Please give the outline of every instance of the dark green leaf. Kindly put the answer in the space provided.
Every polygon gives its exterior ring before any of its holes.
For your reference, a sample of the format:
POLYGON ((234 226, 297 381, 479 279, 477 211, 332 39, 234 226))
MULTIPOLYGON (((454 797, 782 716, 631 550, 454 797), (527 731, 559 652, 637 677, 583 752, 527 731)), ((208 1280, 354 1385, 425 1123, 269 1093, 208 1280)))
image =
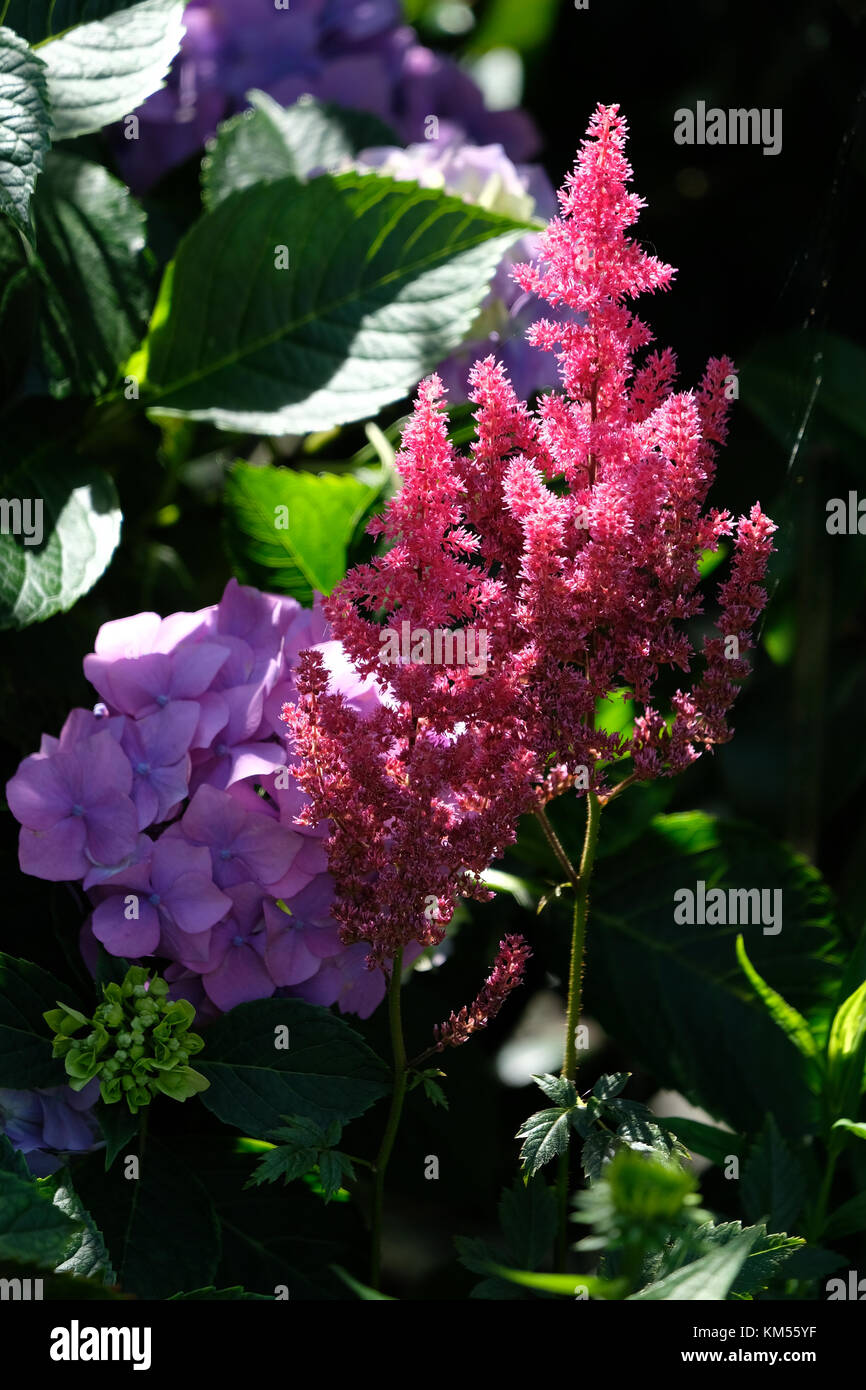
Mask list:
POLYGON ((288 594, 309 605, 315 590, 328 596, 344 575, 347 567, 347 547, 360 521, 377 497, 380 489, 349 475, 315 474, 274 467, 258 467, 238 462, 227 476, 224 495, 227 546, 238 578, 273 592, 288 594))
POLYGON ((19 505, 28 530, 22 535, 0 534, 0 628, 22 628, 67 610, 96 583, 106 568, 120 539, 121 515, 113 481, 103 471, 74 457, 54 454, 39 460, 6 461, 0 476, 0 496, 19 505), (42 543, 28 544, 28 535, 37 541, 42 530, 42 543))
POLYGON ((0 1171, 0 1260, 31 1261, 39 1265, 51 1266, 61 1259, 78 1226, 66 1213, 53 1203, 50 1190, 43 1184, 23 1179, 9 1172, 0 1171))
POLYGON ((866 1229, 866 1192, 861 1192, 836 1209, 828 1218, 823 1234, 826 1240, 837 1240, 866 1229))
POLYGON ((600 1100, 610 1100, 620 1095, 626 1086, 631 1075, 630 1071, 621 1073, 609 1074, 604 1075, 595 1082, 592 1089, 593 1095, 600 1100))
POLYGON ((400 144, 394 132, 373 114, 319 103, 308 97, 285 109, 263 92, 254 90, 247 94, 253 108, 225 121, 208 147, 208 153, 202 165, 203 198, 207 207, 212 208, 229 194, 262 181, 291 176, 301 181, 314 172, 332 172, 367 147, 400 144))
POLYGON ((140 1115, 133 1115, 125 1104, 101 1105, 96 1109, 96 1116, 106 1142, 105 1155, 105 1167, 106 1171, 111 1167, 118 1155, 125 1150, 138 1133, 140 1119, 140 1115))
POLYGON ((788 1231, 794 1225, 806 1195, 806 1178, 801 1165, 791 1152, 780 1132, 774 1117, 770 1114, 749 1153, 741 1172, 740 1193, 746 1215, 753 1223, 763 1219, 771 1230, 788 1231))
POLYGON ((116 1276, 112 1268, 102 1233, 74 1190, 68 1186, 59 1186, 54 1192, 54 1204, 73 1221, 80 1225, 80 1230, 71 1237, 63 1256, 63 1262, 57 1265, 56 1272, 100 1280, 109 1285, 116 1283, 116 1276))
POLYGON ((32 1178, 23 1154, 13 1146, 5 1134, 0 1133, 0 1172, 9 1173, 26 1181, 32 1178))
POLYGON ((505 1238, 510 1263, 531 1270, 537 1269, 550 1253, 555 1238, 557 1225, 557 1206, 553 1190, 540 1178, 531 1178, 527 1184, 518 1176, 510 1189, 504 1190, 499 1205, 500 1224, 505 1238))
POLYGON ((708 1158, 716 1165, 723 1166, 730 1156, 740 1157, 743 1151, 745 1141, 743 1136, 682 1117, 662 1117, 660 1123, 676 1135, 689 1150, 708 1158))
POLYGON ((63 1085, 66 1080, 63 1061, 52 1058, 52 1035, 42 1015, 46 1010, 54 1008, 59 998, 64 998, 75 1007, 79 1006, 72 992, 47 971, 31 963, 0 953, 0 1086, 17 1089, 63 1085))
POLYGON ((698 1234, 714 1246, 726 1246, 737 1240, 744 1230, 754 1233, 753 1245, 732 1286, 731 1292, 740 1295, 750 1295, 766 1288, 784 1265, 785 1277, 793 1277, 788 1265, 789 1259, 803 1249, 803 1240, 782 1234, 769 1234, 764 1223, 744 1229, 739 1222, 731 1222, 700 1229, 698 1234))
POLYGON ((140 1177, 126 1178, 121 1164, 105 1174, 100 1154, 75 1167, 76 1192, 101 1230, 121 1288, 142 1298, 167 1299, 180 1287, 198 1288, 212 1283, 220 1256, 219 1230, 213 1207, 195 1172, 160 1142, 150 1137, 140 1157, 140 1177))
POLYGON ((221 428, 271 434, 315 430, 368 416, 399 397, 464 339, 503 252, 527 226, 442 193, 375 175, 348 174, 317 177, 306 185, 289 178, 245 189, 226 198, 190 230, 164 280, 145 351, 147 403, 164 412, 210 421, 221 428))
POLYGON ((567 1108, 575 1106, 577 1102, 577 1095, 574 1083, 566 1078, 549 1074, 533 1075, 533 1079, 546 1096, 557 1105, 567 1108))
POLYGON ((180 45, 184 30, 182 20, 185 0, 144 0, 100 20, 83 24, 48 42, 40 51, 47 65, 48 87, 55 138, 64 139, 95 131, 129 114, 159 87, 180 45))
POLYGON ((570 1128, 568 1111, 558 1107, 537 1112, 525 1120, 516 1136, 524 1140, 520 1155, 521 1161, 530 1178, 545 1164, 568 1148, 570 1128))
POLYGON ((717 1301, 726 1299, 748 1257, 758 1235, 754 1227, 741 1232, 728 1243, 721 1245, 704 1256, 629 1296, 629 1301, 671 1301, 717 1301))
POLYGON ((50 146, 51 119, 49 115, 45 65, 18 34, 5 27, 0 29, 0 213, 6 215, 26 234, 30 228, 29 203, 45 155, 50 146))
POLYGON ((273 1130, 283 1115, 298 1114, 325 1124, 337 1119, 344 1122, 361 1114, 389 1090, 387 1068, 353 1029, 326 1009, 298 1000, 267 1000, 239 1005, 208 1028, 206 1046, 196 1065, 212 1084, 200 1099, 221 1120, 253 1136, 262 1136, 273 1130), (275 1047, 276 1031, 285 1025, 289 1030, 290 1046, 284 1050, 275 1047))
POLYGON ((836 990, 843 955, 826 885, 806 861, 753 826, 723 823, 699 812, 655 817, 648 832, 630 848, 627 858, 603 859, 597 867, 591 914, 592 967, 587 974, 587 1007, 630 1056, 652 1072, 663 1086, 676 1089, 738 1131, 756 1132, 771 1110, 786 1133, 801 1135, 819 1127, 818 1107, 807 1082, 805 1058, 773 1021, 744 978, 736 960, 735 944, 742 927, 676 923, 674 893, 703 881, 714 888, 768 886, 782 890, 785 921, 780 935, 764 935, 760 925, 747 927, 747 952, 761 976, 805 1017, 827 1010, 836 990))
POLYGON ((110 384, 146 329, 151 299, 151 261, 145 253, 145 217, 127 189, 98 165, 56 151, 49 156, 32 205, 38 253, 37 274, 42 284, 41 347, 46 373, 54 396, 97 394, 110 384))

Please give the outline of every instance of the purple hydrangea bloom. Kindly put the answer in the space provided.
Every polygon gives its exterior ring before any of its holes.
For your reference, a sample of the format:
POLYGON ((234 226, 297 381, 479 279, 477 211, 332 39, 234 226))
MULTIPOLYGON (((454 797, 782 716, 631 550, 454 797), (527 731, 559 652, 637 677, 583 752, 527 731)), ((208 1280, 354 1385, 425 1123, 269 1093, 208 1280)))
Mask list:
POLYGON ((489 112, 477 83, 452 60, 421 45, 414 31, 403 24, 401 0, 291 0, 289 7, 277 9, 271 0, 191 0, 185 11, 186 36, 167 83, 140 108, 138 139, 116 138, 118 158, 125 177, 139 191, 149 188, 161 175, 202 148, 221 120, 245 108, 248 90, 258 87, 288 106, 305 94, 379 115, 406 141, 420 140, 428 134, 430 117, 436 117, 439 137, 480 143, 500 142, 514 159, 529 159, 539 146, 533 121, 521 110, 489 112))
POLYGON ((134 852, 138 826, 136 809, 130 797, 133 777, 130 763, 108 728, 49 755, 35 754, 25 760, 6 787, 8 805, 22 826, 18 848, 22 871, 53 881, 84 878, 93 865, 121 865, 134 852))
POLYGON ((181 959, 202 954, 205 949, 195 939, 220 920, 230 908, 230 900, 213 881, 208 850, 165 835, 155 844, 142 834, 139 844, 140 861, 102 884, 98 894, 102 899, 93 912, 93 933, 111 954, 135 958, 153 955, 158 950, 181 959))
POLYGON ((99 1081, 95 1079, 77 1093, 67 1086, 35 1090, 0 1089, 0 1129, 15 1149, 23 1154, 31 1172, 36 1178, 49 1176, 63 1166, 68 1154, 89 1152, 100 1146, 101 1142, 95 1120, 90 1111, 99 1094, 99 1081))
POLYGON ((158 956, 176 997, 189 997, 204 1022, 239 1003, 288 990, 346 1010, 372 1010, 385 991, 375 972, 363 971, 354 948, 346 955, 330 911, 334 885, 327 871, 326 827, 295 824, 307 801, 293 777, 278 709, 297 697, 293 674, 300 651, 314 644, 326 659, 332 682, 360 712, 376 709, 381 694, 373 681, 361 679, 331 636, 318 599, 312 611, 287 598, 267 595, 231 580, 219 603, 194 613, 142 614, 103 625, 84 668, 102 698, 93 711, 72 710, 58 737, 43 735, 39 753, 25 759, 7 787, 9 805, 21 823, 21 868, 43 878, 81 880, 94 909, 81 931, 80 946, 88 968, 95 970, 99 947, 134 960, 158 956))

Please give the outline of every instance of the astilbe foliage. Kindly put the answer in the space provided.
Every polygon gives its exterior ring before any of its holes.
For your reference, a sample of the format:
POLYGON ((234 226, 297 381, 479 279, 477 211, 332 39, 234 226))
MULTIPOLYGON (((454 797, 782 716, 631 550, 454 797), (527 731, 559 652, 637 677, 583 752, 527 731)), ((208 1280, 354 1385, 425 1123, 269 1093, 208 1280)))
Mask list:
POLYGON ((388 541, 388 552, 352 570, 325 606, 335 634, 362 675, 376 678, 386 693, 373 714, 361 714, 330 688, 320 655, 302 655, 298 672, 299 702, 283 711, 300 758, 299 781, 310 798, 302 820, 330 820, 329 863, 339 891, 334 911, 345 941, 370 943, 369 965, 382 965, 401 945, 441 940, 457 896, 488 897, 480 876, 514 839, 518 817, 569 788, 606 795, 605 767, 628 754, 636 780, 674 774, 731 735, 727 720, 765 595, 761 586, 775 528, 757 504, 736 523, 727 511, 706 507, 717 446, 724 442, 733 363, 712 358, 697 391, 675 391, 676 361, 669 349, 634 360, 653 337, 628 304, 640 292, 669 288, 674 271, 625 235, 644 203, 626 188, 632 173, 624 154, 627 126, 617 107, 598 107, 559 199, 561 211, 542 236, 540 260, 515 271, 519 284, 571 317, 540 319, 529 331, 530 342, 555 353, 563 392, 545 395, 534 410, 518 399, 503 368, 491 357, 475 365, 471 380, 477 432, 468 457, 458 456, 450 441, 441 384, 435 375, 423 382, 396 461, 404 486, 371 530, 388 541), (717 637, 705 640, 697 678, 687 623, 702 612, 698 560, 724 537, 733 537, 732 576, 721 586, 717 637), (470 629, 487 635, 484 665, 431 665, 421 632, 470 629), (642 707, 631 734, 608 734, 594 727, 596 703, 622 689, 642 707), (383 635, 400 633, 409 622, 415 658, 385 665, 383 635), (672 669, 686 678, 667 700, 661 683, 672 669), (725 637, 739 639, 730 660, 725 637))

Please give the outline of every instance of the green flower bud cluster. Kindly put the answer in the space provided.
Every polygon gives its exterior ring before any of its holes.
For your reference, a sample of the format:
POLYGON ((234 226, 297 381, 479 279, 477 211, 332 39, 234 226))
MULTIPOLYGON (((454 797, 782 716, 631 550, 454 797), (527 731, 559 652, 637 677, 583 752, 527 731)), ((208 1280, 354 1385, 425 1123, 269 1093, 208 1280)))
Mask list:
POLYGON ((189 1031, 195 1015, 194 1007, 186 1000, 171 1001, 167 998, 169 985, 160 977, 139 966, 130 967, 121 983, 110 982, 102 987, 104 1002, 97 1007, 92 1018, 58 1001, 58 1008, 43 1015, 56 1036, 52 1055, 65 1058, 65 1069, 72 1089, 79 1091, 98 1075, 102 1100, 109 1105, 125 1099, 133 1115, 160 1092, 180 1102, 207 1088, 210 1082, 188 1065, 189 1058, 205 1046, 201 1037, 189 1031))

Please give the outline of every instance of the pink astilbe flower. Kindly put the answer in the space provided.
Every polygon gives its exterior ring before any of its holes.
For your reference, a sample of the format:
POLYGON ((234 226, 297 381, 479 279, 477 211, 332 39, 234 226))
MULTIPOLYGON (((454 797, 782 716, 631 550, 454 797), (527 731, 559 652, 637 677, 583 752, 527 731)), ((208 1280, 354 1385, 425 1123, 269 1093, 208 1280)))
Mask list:
POLYGON ((435 1052, 464 1044, 478 1031, 487 1027, 489 1023, 500 1011, 508 995, 523 982, 526 966, 532 952, 524 938, 518 934, 505 936, 501 943, 492 971, 474 1002, 457 1013, 452 1012, 447 1022, 434 1026, 435 1052))
POLYGON ((335 634, 363 677, 376 680, 382 702, 369 718, 350 707, 330 685, 321 657, 304 656, 296 672, 300 699, 284 713, 300 758, 299 781, 310 799, 303 818, 330 821, 329 862, 339 892, 335 911, 346 943, 369 942, 369 965, 381 965, 407 943, 439 941, 458 896, 489 897, 480 876, 514 839, 519 817, 569 788, 609 795, 606 769, 629 755, 633 780, 673 774, 731 735, 727 719, 766 596, 761 586, 776 527, 756 507, 736 524, 728 512, 706 507, 735 378, 729 359, 712 359, 697 391, 675 391, 676 359, 668 349, 634 360, 653 336, 628 305, 634 295, 670 286, 674 271, 625 235, 644 203, 627 189, 626 125, 616 106, 598 108, 560 199, 561 213, 541 237, 539 263, 514 271, 524 289, 573 312, 567 321, 539 320, 529 340, 555 353, 564 392, 543 397, 534 412, 518 399, 502 366, 491 357, 475 365, 470 381, 478 436, 464 458, 449 441, 443 393, 435 375, 423 383, 396 462, 404 487, 370 529, 389 544, 385 554, 352 570, 324 607, 335 634), (733 536, 733 571, 720 590, 719 636, 706 640, 696 679, 686 683, 696 655, 688 623, 702 613, 698 559, 733 536), (611 735, 596 727, 597 703, 619 689, 640 707, 633 730, 611 735), (430 633, 484 636, 484 664, 432 655, 430 633), (681 673, 674 695, 663 693, 670 671, 681 673))

